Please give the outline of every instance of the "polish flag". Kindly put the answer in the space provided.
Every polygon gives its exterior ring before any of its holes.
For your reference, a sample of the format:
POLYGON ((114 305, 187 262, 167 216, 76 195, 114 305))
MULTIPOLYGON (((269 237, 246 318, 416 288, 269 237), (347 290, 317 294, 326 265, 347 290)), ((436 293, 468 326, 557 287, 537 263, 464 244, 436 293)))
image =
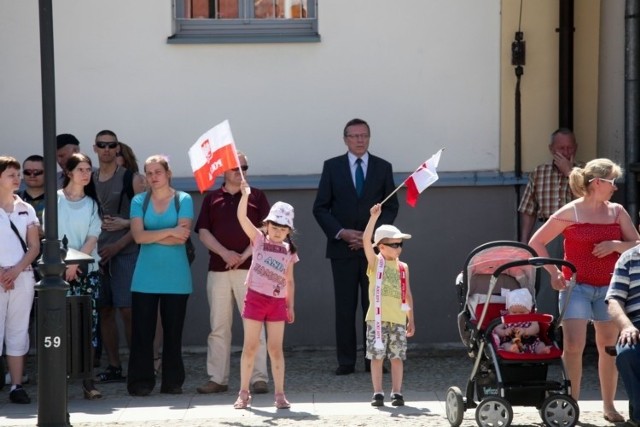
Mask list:
POLYGON ((202 193, 212 186, 217 176, 222 174, 228 170, 239 167, 239 162, 233 138, 231 132, 228 119, 208 131, 199 138, 193 146, 189 149, 188 153, 195 180, 200 191, 202 193))
POLYGON ((412 175, 407 178, 404 183, 407 187, 406 197, 406 201, 411 207, 415 207, 419 194, 439 179, 436 169, 439 163, 441 154, 443 149, 440 150, 419 166, 417 170, 412 175))

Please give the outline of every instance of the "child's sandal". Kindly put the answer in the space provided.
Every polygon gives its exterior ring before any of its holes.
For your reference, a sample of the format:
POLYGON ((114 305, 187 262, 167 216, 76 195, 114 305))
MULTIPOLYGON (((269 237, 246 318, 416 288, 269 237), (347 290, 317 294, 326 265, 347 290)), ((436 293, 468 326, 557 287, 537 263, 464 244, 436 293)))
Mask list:
POLYGON ((251 399, 251 395, 250 395, 248 390, 240 390, 238 397, 236 401, 233 406, 236 409, 245 409, 249 406, 251 399))
POLYGON ((276 393, 275 396, 275 401, 274 403, 277 409, 287 409, 291 406, 286 397, 284 393, 276 393))

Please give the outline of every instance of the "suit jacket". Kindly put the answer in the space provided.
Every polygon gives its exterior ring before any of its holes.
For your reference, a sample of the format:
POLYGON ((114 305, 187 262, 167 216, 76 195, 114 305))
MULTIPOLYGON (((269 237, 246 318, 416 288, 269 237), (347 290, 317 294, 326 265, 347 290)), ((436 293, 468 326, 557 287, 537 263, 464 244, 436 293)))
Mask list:
MULTIPOLYGON (((363 231, 370 217, 370 210, 373 205, 382 201, 395 189, 391 164, 381 158, 369 154, 369 158, 362 196, 358 198, 352 176, 347 154, 325 160, 313 210, 314 216, 327 237, 326 258, 337 258, 364 257, 364 250, 352 251, 344 240, 334 238, 341 229, 353 229, 363 231)), ((395 194, 382 205, 382 212, 376 225, 392 224, 397 215, 399 206, 397 198, 395 194)))

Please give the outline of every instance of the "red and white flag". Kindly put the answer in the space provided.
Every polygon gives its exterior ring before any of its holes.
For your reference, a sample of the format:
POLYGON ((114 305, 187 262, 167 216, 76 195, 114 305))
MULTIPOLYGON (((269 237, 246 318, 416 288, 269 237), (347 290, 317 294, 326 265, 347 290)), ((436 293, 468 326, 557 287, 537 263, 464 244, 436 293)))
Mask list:
POLYGON ((200 191, 202 193, 212 186, 217 176, 222 174, 228 170, 239 167, 239 162, 233 138, 231 132, 228 119, 208 131, 199 138, 193 146, 189 149, 188 153, 195 180, 200 191))
POLYGON ((415 207, 419 194, 439 179, 436 169, 439 163, 441 154, 443 149, 440 150, 419 166, 417 170, 410 176, 404 182, 407 187, 406 200, 410 206, 415 207))

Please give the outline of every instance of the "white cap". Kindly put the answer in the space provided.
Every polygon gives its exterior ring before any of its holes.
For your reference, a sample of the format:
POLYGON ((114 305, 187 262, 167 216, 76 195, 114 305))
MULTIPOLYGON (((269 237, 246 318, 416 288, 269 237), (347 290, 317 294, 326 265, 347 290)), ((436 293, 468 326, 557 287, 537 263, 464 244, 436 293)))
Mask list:
POLYGON ((378 227, 375 232, 374 237, 374 246, 377 246, 380 242, 382 240, 386 238, 401 239, 410 239, 412 235, 403 233, 396 227, 392 225, 385 224, 378 227))
POLYGON ((526 308, 530 311, 533 305, 533 300, 531 294, 529 290, 524 288, 516 289, 506 293, 506 308, 508 309, 513 306, 516 305, 522 306, 526 308))
POLYGON ((264 220, 264 222, 269 221, 279 225, 287 226, 293 230, 294 208, 289 204, 284 202, 278 201, 272 206, 268 215, 264 220))

